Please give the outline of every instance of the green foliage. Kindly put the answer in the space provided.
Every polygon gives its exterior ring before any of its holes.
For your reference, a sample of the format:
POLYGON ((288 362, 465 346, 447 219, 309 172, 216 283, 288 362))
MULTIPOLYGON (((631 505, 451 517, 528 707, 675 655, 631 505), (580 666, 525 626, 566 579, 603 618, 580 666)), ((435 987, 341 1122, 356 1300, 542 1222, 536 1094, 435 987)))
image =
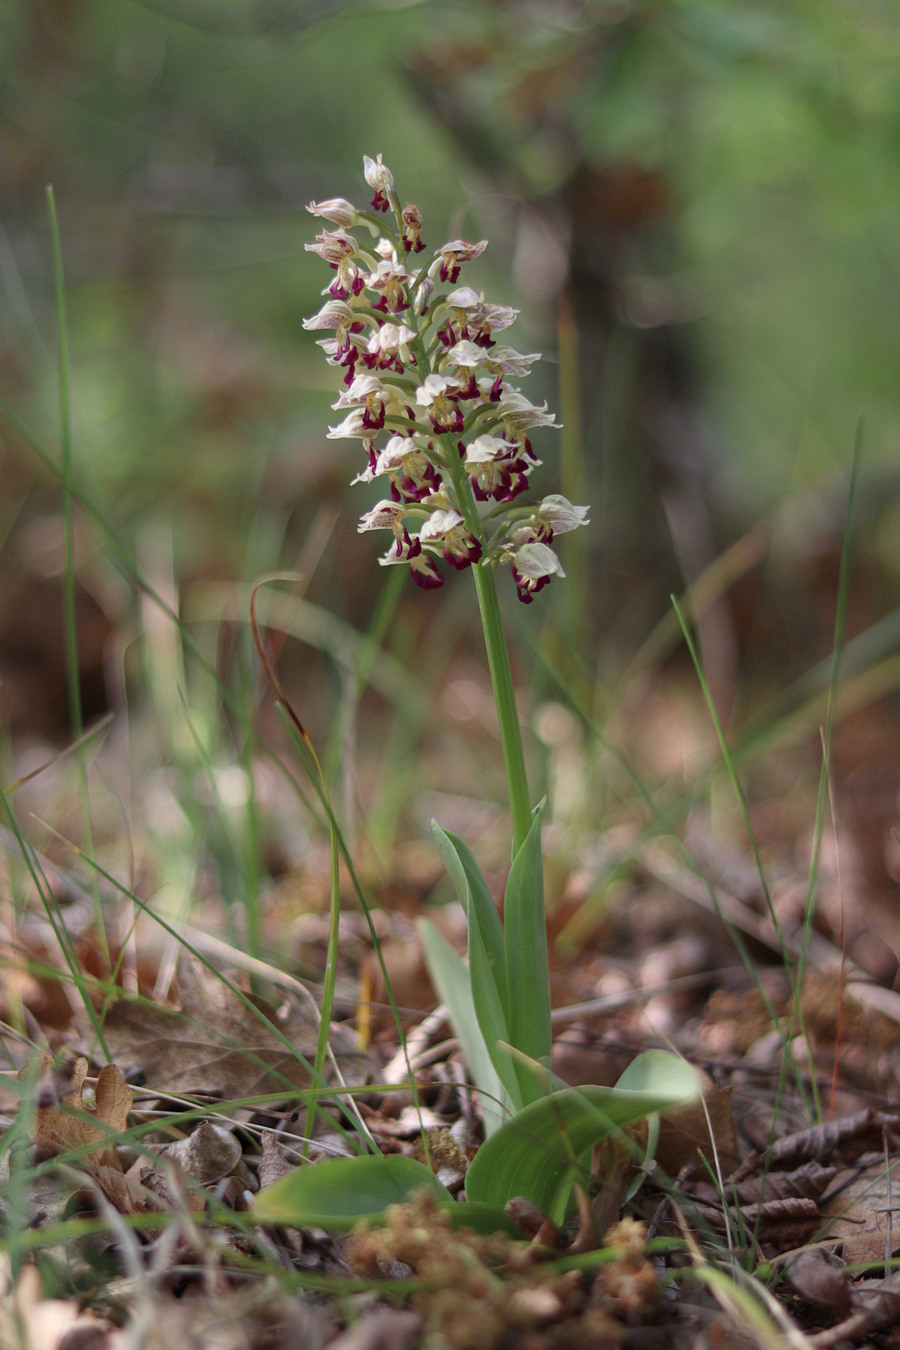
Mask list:
POLYGON ((459 1205, 429 1168, 413 1159, 399 1155, 368 1155, 355 1158, 335 1159, 301 1168, 263 1190, 253 1200, 253 1214, 258 1221, 296 1226, 315 1226, 338 1232, 349 1231, 360 1219, 381 1220, 388 1205, 406 1202, 423 1187, 433 1193, 457 1227, 465 1226, 484 1233, 506 1231, 512 1236, 520 1236, 519 1231, 501 1208, 483 1203, 459 1205))
POLYGON ((543 803, 535 812, 530 829, 512 864, 506 888, 503 923, 472 852, 463 841, 432 822, 432 832, 468 921, 468 975, 471 998, 466 997, 453 975, 444 980, 439 967, 446 956, 432 937, 426 946, 429 968, 437 984, 445 983, 451 1020, 460 1039, 471 1047, 474 1057, 470 1064, 479 1086, 489 1093, 496 1087, 493 1081, 476 1077, 487 1059, 516 1110, 545 1094, 551 1044, 549 976, 543 898, 543 868, 540 831, 543 803), (477 1033, 469 1014, 474 1009, 477 1033), (520 1053, 511 1058, 509 1047, 520 1053))
MULTIPOLYGON (((508 991, 508 1019, 510 1044, 522 1055, 549 1069, 552 1036, 550 1015, 551 1005, 543 883, 543 862, 541 846, 541 823, 544 807, 543 801, 535 810, 528 834, 515 855, 506 885, 503 923, 508 991)), ((515 1064, 523 1101, 536 1100, 545 1086, 518 1057, 515 1064)))
POLYGON ((594 1144, 660 1110, 682 1105, 696 1098, 700 1087, 696 1071, 675 1056, 663 1051, 648 1051, 636 1058, 613 1088, 589 1086, 559 1090, 524 1108, 482 1144, 467 1174, 466 1193, 470 1199, 502 1207, 515 1196, 525 1195, 559 1224, 569 1211, 574 1183, 587 1180, 583 1156, 594 1144))
POLYGON ((458 1039, 473 1083, 481 1094, 481 1109, 485 1132, 489 1136, 502 1122, 505 1112, 512 1109, 514 1093, 518 1092, 518 1083, 511 1080, 508 1056, 502 1056, 503 1072, 510 1084, 510 1092, 504 1086, 504 1080, 498 1072, 480 1026, 474 1002, 469 970, 465 962, 446 941, 431 921, 422 917, 417 925, 432 982, 458 1039))
POLYGON ((260 1192, 254 1200, 254 1214, 263 1222, 290 1224, 294 1226, 316 1226, 335 1231, 348 1231, 357 1220, 380 1215, 388 1205, 404 1201, 416 1190, 426 1186, 444 1203, 452 1203, 452 1197, 430 1169, 408 1157, 395 1154, 334 1159, 300 1168, 260 1192))
POLYGON ((570 1210, 575 1182, 586 1179, 582 1158, 594 1144, 660 1110, 683 1105, 698 1095, 699 1081, 696 1072, 676 1057, 660 1050, 639 1055, 613 1089, 593 1086, 565 1089, 526 1106, 482 1144, 466 1176, 466 1203, 458 1204, 425 1165, 400 1155, 372 1156, 331 1160, 299 1169, 260 1192, 253 1202, 253 1215, 261 1221, 346 1231, 360 1218, 377 1219, 390 1204, 403 1202, 424 1186, 431 1190, 451 1215, 455 1224, 487 1232, 499 1229, 518 1233, 504 1214, 504 1207, 513 1197, 525 1196, 559 1224, 570 1210))

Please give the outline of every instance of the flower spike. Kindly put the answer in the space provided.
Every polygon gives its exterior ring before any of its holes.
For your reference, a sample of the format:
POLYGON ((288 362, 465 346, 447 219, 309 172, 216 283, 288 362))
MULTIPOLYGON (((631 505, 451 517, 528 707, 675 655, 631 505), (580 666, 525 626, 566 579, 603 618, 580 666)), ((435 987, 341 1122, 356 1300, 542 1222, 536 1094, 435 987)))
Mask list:
POLYGON ((364 174, 377 220, 342 197, 308 205, 307 211, 332 225, 304 247, 321 258, 334 273, 324 306, 303 327, 331 331, 320 343, 330 363, 343 368, 345 390, 333 406, 346 414, 327 436, 361 441, 366 464, 353 482, 385 480, 388 493, 360 519, 358 530, 390 529, 394 540, 381 565, 407 564, 416 583, 427 590, 443 585, 438 558, 457 570, 510 565, 519 599, 526 604, 554 578, 566 575, 552 545, 554 537, 588 523, 588 509, 553 493, 535 505, 521 505, 532 469, 539 464, 527 434, 534 428, 559 426, 545 405, 536 406, 506 379, 525 377, 538 356, 497 344, 496 335, 515 323, 517 309, 488 301, 482 292, 459 282, 463 267, 483 254, 488 242, 453 239, 434 251, 431 262, 418 270, 413 258, 424 249, 422 211, 413 203, 401 207, 391 172, 380 156, 364 158, 364 174), (351 231, 364 227, 380 239, 363 249, 351 231))

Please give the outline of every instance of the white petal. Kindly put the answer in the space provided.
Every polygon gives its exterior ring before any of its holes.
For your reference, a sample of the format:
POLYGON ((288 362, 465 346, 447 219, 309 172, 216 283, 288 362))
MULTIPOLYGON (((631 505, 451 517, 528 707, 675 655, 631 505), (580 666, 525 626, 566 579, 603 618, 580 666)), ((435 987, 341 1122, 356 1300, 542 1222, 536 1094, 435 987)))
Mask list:
POLYGON ((537 511, 538 518, 552 529, 555 534, 561 534, 589 523, 588 518, 589 506, 573 506, 563 495, 551 494, 543 499, 537 511))
POLYGON ((419 536, 421 540, 443 537, 452 529, 464 524, 464 518, 459 512, 452 510, 436 510, 426 519, 419 532, 419 536))
POLYGON ((529 543, 520 548, 515 554, 514 565, 520 576, 535 579, 556 575, 564 578, 565 574, 559 559, 549 546, 539 543, 529 543))

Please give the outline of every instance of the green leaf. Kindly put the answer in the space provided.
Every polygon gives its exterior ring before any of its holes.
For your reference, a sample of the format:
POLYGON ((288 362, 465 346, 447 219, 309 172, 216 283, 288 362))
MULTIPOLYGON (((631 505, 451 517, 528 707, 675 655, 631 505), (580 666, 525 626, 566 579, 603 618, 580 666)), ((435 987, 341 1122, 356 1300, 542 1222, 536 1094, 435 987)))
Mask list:
POLYGON ((261 1222, 288 1224, 295 1227, 314 1226, 331 1231, 348 1231, 358 1219, 379 1217, 388 1205, 405 1201, 418 1189, 426 1186, 442 1201, 458 1206, 430 1169, 413 1159, 397 1154, 371 1155, 334 1159, 303 1166, 259 1192, 254 1199, 252 1207, 255 1219, 261 1222))
MULTIPOLYGON (((482 1092, 481 1108, 486 1136, 492 1133, 509 1117, 509 1097, 495 1068, 477 1020, 467 968, 463 960, 428 919, 420 918, 417 923, 430 976, 439 998, 446 1008, 451 1025, 458 1039, 473 1082, 482 1092)), ((512 1072, 512 1064, 507 1059, 507 1069, 512 1072)))
POLYGON ((655 1049, 640 1053, 624 1071, 617 1081, 614 1091, 644 1092, 672 1098, 658 1109, 665 1109, 693 1100, 699 1093, 699 1078, 696 1070, 683 1059, 667 1051, 655 1049))
POLYGON ((335 1159, 304 1166, 258 1193, 252 1205, 254 1219, 260 1222, 284 1224, 296 1227, 313 1226, 334 1232, 347 1232, 359 1219, 381 1222, 388 1205, 409 1201, 413 1194, 425 1187, 434 1194, 456 1228, 467 1227, 484 1234, 502 1231, 515 1238, 522 1238, 522 1233, 501 1207, 479 1203, 462 1203, 455 1200, 429 1169, 413 1159, 400 1155, 365 1155, 359 1157, 335 1159))
POLYGON ((527 1106, 483 1143, 466 1176, 466 1198, 502 1208, 515 1196, 527 1196, 559 1224, 566 1217, 574 1184, 581 1174, 578 1158, 595 1143, 655 1112, 684 1104, 698 1096, 699 1079, 695 1071, 676 1057, 657 1050, 638 1057, 627 1072, 626 1088, 590 1086, 564 1089, 527 1106))
POLYGON ((476 925, 502 1006, 506 1011, 508 995, 508 977, 503 927, 498 910, 475 858, 468 846, 462 839, 443 829, 432 819, 431 827, 437 846, 460 901, 464 905, 469 926, 476 925))
POLYGON ((508 999, 505 941, 499 914, 474 857, 464 842, 432 821, 432 831, 438 848, 461 902, 465 905, 468 925, 468 960, 469 980, 474 1008, 483 1039, 497 1074, 509 1093, 513 1106, 517 1109, 523 1105, 517 1074, 505 1047, 510 1041, 507 1013, 508 999))
MULTIPOLYGON (((508 1013, 509 1043, 529 1057, 548 1068, 551 1048, 550 991, 543 888, 543 866, 541 848, 541 821, 544 805, 543 801, 535 810, 529 832, 513 861, 506 887, 504 913, 506 968, 509 979, 508 1013)), ((546 1082, 517 1059, 516 1068, 523 1104, 540 1099, 546 1092, 546 1082)))

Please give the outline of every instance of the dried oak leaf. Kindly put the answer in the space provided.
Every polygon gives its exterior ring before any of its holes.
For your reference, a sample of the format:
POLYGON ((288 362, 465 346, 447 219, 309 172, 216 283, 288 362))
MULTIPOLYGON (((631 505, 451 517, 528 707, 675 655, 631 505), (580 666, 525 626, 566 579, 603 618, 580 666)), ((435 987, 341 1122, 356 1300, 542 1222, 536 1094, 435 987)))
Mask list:
POLYGON ((37 1104, 30 1127, 31 1136, 38 1148, 48 1154, 57 1154, 95 1144, 82 1157, 83 1164, 100 1166, 121 1171, 121 1165, 109 1135, 126 1130, 133 1102, 131 1090, 120 1070, 113 1064, 106 1065, 100 1072, 97 1082, 93 1110, 82 1098, 83 1085, 87 1074, 88 1062, 84 1056, 67 1056, 56 1068, 50 1055, 43 1055, 38 1065, 36 1056, 19 1071, 19 1079, 26 1080, 34 1075, 37 1081, 37 1104))
POLYGON ((103 1030, 110 1050, 120 1062, 139 1065, 149 1082, 161 1090, 236 1098, 310 1085, 309 1069, 278 1036, 276 1029, 308 1060, 314 1055, 317 1029, 312 1016, 295 1003, 284 1020, 264 1000, 254 997, 250 1000, 263 1017, 258 1017, 215 973, 191 957, 183 954, 177 965, 177 983, 181 1007, 165 1006, 143 998, 127 997, 116 1002, 107 1014, 103 1030))

